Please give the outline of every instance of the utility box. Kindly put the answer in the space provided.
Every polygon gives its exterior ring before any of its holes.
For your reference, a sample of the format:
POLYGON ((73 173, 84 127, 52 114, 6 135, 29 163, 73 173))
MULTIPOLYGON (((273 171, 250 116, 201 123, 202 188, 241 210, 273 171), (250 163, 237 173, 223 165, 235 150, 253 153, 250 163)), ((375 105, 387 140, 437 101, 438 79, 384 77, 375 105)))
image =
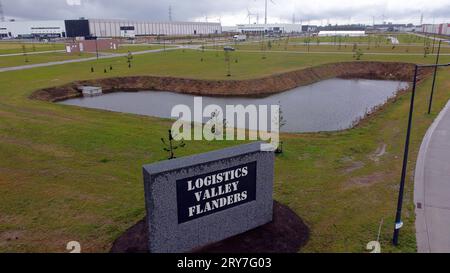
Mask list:
POLYGON ((83 86, 79 88, 82 91, 83 97, 88 97, 101 96, 102 94, 102 89, 101 87, 87 86, 83 86))

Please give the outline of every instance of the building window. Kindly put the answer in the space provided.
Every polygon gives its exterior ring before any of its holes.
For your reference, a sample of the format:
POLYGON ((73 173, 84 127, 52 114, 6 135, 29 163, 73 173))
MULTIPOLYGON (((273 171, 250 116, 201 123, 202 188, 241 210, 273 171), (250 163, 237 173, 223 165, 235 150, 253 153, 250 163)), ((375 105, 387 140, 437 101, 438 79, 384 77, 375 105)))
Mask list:
POLYGON ((133 26, 124 26, 120 27, 120 30, 123 31, 134 31, 135 29, 135 27, 133 26))

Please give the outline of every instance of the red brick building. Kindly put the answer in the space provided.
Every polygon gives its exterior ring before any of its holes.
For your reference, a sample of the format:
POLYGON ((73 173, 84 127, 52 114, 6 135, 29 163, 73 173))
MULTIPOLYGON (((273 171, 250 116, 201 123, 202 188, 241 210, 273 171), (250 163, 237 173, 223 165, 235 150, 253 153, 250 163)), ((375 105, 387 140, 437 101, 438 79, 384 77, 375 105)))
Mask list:
POLYGON ((83 52, 94 53, 98 51, 111 51, 118 50, 119 46, 119 42, 118 40, 110 39, 100 39, 96 40, 83 40, 71 42, 66 44, 66 52, 69 53, 78 53, 83 52))

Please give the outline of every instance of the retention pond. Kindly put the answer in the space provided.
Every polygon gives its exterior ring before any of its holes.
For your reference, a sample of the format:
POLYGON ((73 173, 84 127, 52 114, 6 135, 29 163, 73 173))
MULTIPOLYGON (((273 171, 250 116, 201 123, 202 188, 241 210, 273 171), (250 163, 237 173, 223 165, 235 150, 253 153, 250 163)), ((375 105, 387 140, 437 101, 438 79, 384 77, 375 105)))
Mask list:
MULTIPOLYGON (((352 79, 336 79, 322 81, 311 85, 299 87, 292 90, 262 98, 254 97, 203 97, 203 106, 215 104, 225 109, 227 105, 281 105, 282 114, 286 124, 280 129, 285 132, 296 132, 303 133, 308 132, 335 131, 347 129, 353 127, 357 122, 396 95, 398 91, 408 87, 408 83, 396 81, 352 79)), ((165 118, 171 118, 172 108, 176 105, 186 105, 193 109, 194 101, 193 95, 170 92, 154 91, 142 91, 140 92, 117 92, 95 97, 69 99, 59 103, 70 105, 120 112, 165 118)))

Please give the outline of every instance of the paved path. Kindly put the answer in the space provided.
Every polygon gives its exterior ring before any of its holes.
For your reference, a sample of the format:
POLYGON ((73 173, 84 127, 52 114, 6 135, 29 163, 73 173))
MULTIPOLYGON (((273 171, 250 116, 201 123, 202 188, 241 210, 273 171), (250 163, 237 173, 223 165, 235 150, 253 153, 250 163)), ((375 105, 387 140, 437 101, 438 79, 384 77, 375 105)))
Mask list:
POLYGON ((450 37, 446 39, 437 37, 434 37, 434 34, 429 34, 429 36, 425 35, 424 34, 414 33, 415 35, 423 38, 427 38, 432 40, 441 41, 439 40, 445 41, 450 40, 450 37))
MULTIPOLYGON (((316 51, 318 52, 313 51, 307 52, 309 51, 294 51, 290 50, 286 51, 280 50, 268 50, 264 51, 260 50, 243 50, 239 49, 236 51, 240 52, 259 53, 278 53, 299 54, 324 54, 349 55, 353 55, 356 53, 345 51, 341 52, 333 51, 316 51)), ((374 55, 403 56, 422 56, 425 54, 421 53, 393 53, 385 52, 387 53, 379 52, 371 52, 373 53, 368 52, 368 53, 364 52, 364 55, 374 55)), ((450 53, 440 53, 441 56, 450 56, 450 53)), ((213 49, 204 49, 207 51, 218 51, 214 49, 213 49)), ((438 54, 430 54, 427 56, 435 56, 438 54)))
POLYGON ((441 252, 450 253, 450 100, 447 105, 427 132, 421 147, 416 167, 414 200, 416 205, 416 230, 418 249, 419 253, 443 253, 441 252))
MULTIPOLYGON (((51 62, 35 64, 21 66, 11 67, 0 68, 0 73, 3 72, 12 71, 23 70, 41 67, 45 67, 64 64, 85 62, 92 61, 98 59, 95 57, 88 57, 90 58, 85 58, 69 60, 51 62)), ((99 56, 99 59, 107 59, 121 57, 126 57, 129 53, 124 53, 120 54, 110 54, 99 56)), ((147 54, 152 53, 163 52, 165 49, 157 49, 153 50, 149 50, 136 52, 132 53, 134 56, 137 55, 147 54)), ((165 50, 166 51, 176 50, 182 48, 187 48, 194 49, 197 47, 191 46, 180 46, 167 48, 165 50)))
MULTIPOLYGON (((67 52, 64 50, 50 50, 52 51, 48 51, 26 52, 27 55, 35 55, 39 54, 54 53, 67 52)), ((10 54, 0 54, 0 57, 20 56, 22 56, 25 54, 23 53, 12 53, 10 54)))

